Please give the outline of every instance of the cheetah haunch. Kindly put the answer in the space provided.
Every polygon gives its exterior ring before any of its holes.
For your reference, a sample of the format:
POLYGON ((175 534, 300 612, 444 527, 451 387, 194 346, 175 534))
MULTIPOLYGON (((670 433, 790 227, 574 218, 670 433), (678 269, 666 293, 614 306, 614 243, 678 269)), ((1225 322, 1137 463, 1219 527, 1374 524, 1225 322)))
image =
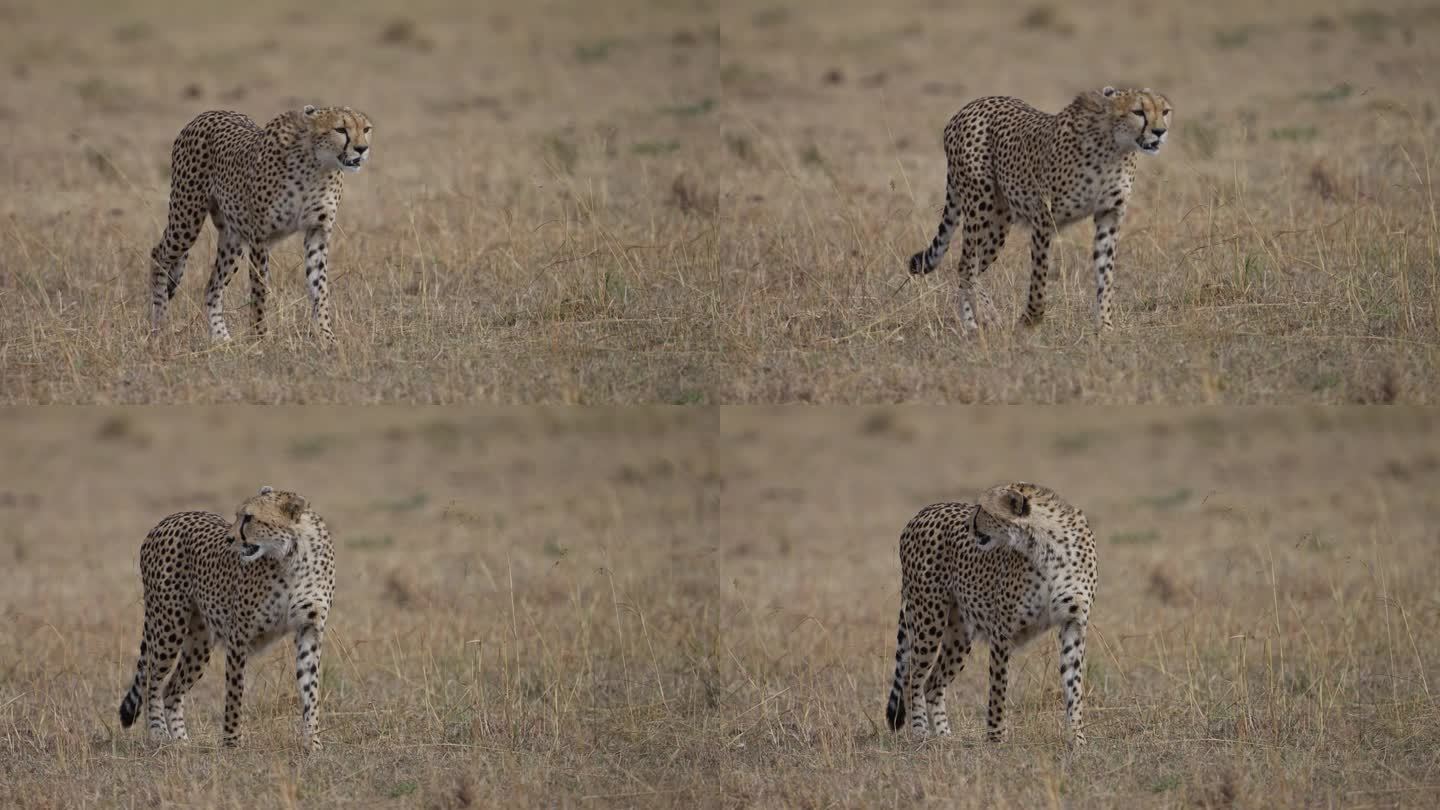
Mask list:
POLYGON ((183 275, 186 259, 208 215, 217 230, 217 260, 204 296, 213 340, 224 341, 230 337, 223 315, 223 291, 245 248, 249 249, 254 326, 257 334, 264 335, 264 314, 268 290, 270 247, 293 233, 304 232, 306 275, 315 319, 324 342, 333 343, 326 269, 328 246, 343 189, 342 172, 358 172, 369 159, 371 125, 367 116, 348 107, 306 107, 277 116, 261 130, 249 116, 230 111, 208 111, 197 116, 182 129, 172 148, 172 175, 168 220, 164 235, 152 251, 152 336, 163 326, 167 302, 173 298, 183 275))
POLYGON ((148 704, 149 733, 152 740, 187 739, 182 698, 203 675, 213 646, 218 640, 227 650, 227 680, 223 741, 226 746, 238 744, 246 662, 279 637, 293 631, 296 645, 296 678, 302 710, 304 748, 315 749, 321 644, 334 590, 334 555, 328 531, 321 517, 310 510, 305 497, 265 487, 240 505, 233 525, 218 514, 194 511, 169 515, 149 533, 139 553, 146 615, 134 680, 119 709, 122 726, 131 727, 144 701, 148 704), (162 682, 179 652, 179 662, 162 693, 162 682))
POLYGON ((1134 182, 1136 154, 1155 154, 1164 142, 1172 110, 1166 97, 1148 90, 1106 88, 1081 94, 1057 114, 1046 114, 1013 97, 979 98, 965 105, 948 123, 943 133, 947 165, 946 203, 937 234, 928 248, 912 256, 908 265, 912 275, 932 272, 946 252, 963 210, 964 220, 958 297, 962 330, 977 329, 973 293, 977 278, 990 266, 1005 243, 1010 225, 1018 219, 1031 228, 1032 275, 1022 325, 1036 325, 1043 317, 1052 238, 1059 228, 1092 215, 1095 227, 1093 259, 1097 279, 1096 318, 1100 330, 1113 328, 1111 305, 1113 259, 1118 234, 1134 182))
POLYGON ((1010 654, 1047 628, 1059 626, 1060 674, 1072 744, 1083 744, 1082 691, 1086 629, 1097 583, 1095 541, 1084 514, 1045 487, 1023 482, 993 487, 981 495, 978 504, 944 503, 925 507, 905 527, 899 543, 902 578, 895 674, 886 712, 889 728, 899 731, 908 716, 913 734, 950 734, 944 691, 963 667, 975 639, 990 644, 990 685, 986 736, 994 742, 1004 738, 1004 708, 1010 654))

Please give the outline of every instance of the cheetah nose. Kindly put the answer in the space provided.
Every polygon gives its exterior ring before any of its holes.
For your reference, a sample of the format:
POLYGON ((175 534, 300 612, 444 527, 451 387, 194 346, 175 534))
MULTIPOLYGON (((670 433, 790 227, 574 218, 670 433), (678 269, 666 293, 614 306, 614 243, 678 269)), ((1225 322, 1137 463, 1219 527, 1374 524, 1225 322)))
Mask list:
POLYGON ((357 154, 364 154, 370 147, 363 145, 355 145, 354 148, 357 154))
POLYGON ((1157 137, 1162 136, 1168 131, 1164 128, 1154 128, 1150 131, 1157 137))

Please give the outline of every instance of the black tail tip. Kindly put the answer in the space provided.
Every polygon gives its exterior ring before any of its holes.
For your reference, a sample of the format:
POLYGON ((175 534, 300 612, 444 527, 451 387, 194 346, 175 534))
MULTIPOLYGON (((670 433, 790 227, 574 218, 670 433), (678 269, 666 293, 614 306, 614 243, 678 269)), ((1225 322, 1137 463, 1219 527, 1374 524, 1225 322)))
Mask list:
POLYGON ((905 710, 903 705, 899 701, 892 698, 887 706, 886 713, 887 724, 891 731, 899 731, 905 720, 905 710))
POLYGON ((909 263, 909 273, 919 275, 931 272, 934 268, 927 263, 925 251, 921 251, 910 258, 909 263))
POLYGON ((131 706, 127 701, 120 706, 119 714, 121 724, 123 728, 129 728, 134 722, 136 715, 136 708, 131 706))

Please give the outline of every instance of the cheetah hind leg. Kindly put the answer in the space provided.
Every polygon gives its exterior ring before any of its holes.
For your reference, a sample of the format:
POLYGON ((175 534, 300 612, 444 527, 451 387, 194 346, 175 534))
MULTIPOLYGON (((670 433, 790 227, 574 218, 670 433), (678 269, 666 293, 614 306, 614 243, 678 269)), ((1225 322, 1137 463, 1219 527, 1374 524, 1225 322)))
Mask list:
POLYGON ((212 642, 208 629, 198 613, 192 613, 177 663, 164 690, 165 709, 168 720, 170 738, 178 741, 189 739, 184 716, 184 697, 202 676, 210 657, 212 642))
POLYGON ((184 273, 189 252, 198 238, 207 214, 205 207, 187 198, 182 194, 178 195, 172 190, 166 227, 161 239, 151 251, 151 295, 152 299, 150 337, 153 344, 157 339, 166 319, 166 307, 174 297, 184 273))
POLYGON ((941 641, 940 657, 925 684, 927 707, 930 723, 935 733, 940 736, 949 736, 951 732, 945 705, 945 694, 948 687, 962 670, 971 649, 969 634, 959 618, 958 605, 952 603, 947 622, 941 641))
POLYGON ((967 288, 963 282, 955 290, 955 304, 959 317, 961 334, 966 336, 975 335, 999 323, 999 311, 992 298, 986 290, 978 284, 973 284, 967 288))
POLYGON ((940 653, 939 633, 931 633, 931 625, 944 620, 943 612, 945 608, 939 606, 921 605, 918 610, 913 608, 906 611, 905 631, 909 643, 905 665, 905 705, 909 713, 909 723, 912 737, 923 741, 929 734, 932 727, 927 709, 926 686, 940 653))
POLYGON ((992 205, 988 211, 967 214, 964 231, 956 297, 962 333, 968 334, 999 322, 998 311, 991 298, 979 284, 979 280, 992 264, 1005 243, 1010 224, 1008 216, 992 205))
POLYGON ((169 673, 179 650, 180 639, 170 632, 171 628, 184 627, 187 617, 177 611, 165 611, 169 616, 155 615, 147 617, 146 628, 145 696, 148 724, 148 736, 152 742, 162 743, 171 740, 162 691, 166 677, 169 673))
POLYGON ((230 278, 234 273, 244 249, 244 243, 234 227, 227 224, 217 209, 210 215, 217 230, 217 255, 213 272, 205 292, 205 300, 212 342, 228 342, 231 338, 224 319, 223 294, 230 278))

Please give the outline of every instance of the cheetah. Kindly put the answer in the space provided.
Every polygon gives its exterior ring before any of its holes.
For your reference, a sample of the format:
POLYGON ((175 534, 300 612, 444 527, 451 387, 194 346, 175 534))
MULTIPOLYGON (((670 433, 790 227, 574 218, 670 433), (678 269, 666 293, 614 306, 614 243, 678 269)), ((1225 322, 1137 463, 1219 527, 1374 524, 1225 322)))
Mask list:
POLYGON ((327 251, 343 189, 343 172, 358 172, 371 157, 371 122, 366 114, 348 108, 307 106, 275 117, 262 129, 247 115, 231 111, 206 111, 183 127, 173 145, 171 189, 167 224, 162 238, 152 251, 152 337, 162 328, 167 303, 173 298, 183 275, 188 252, 199 235, 207 214, 217 230, 217 258, 205 295, 212 341, 229 341, 230 335, 223 316, 222 294, 246 247, 249 251, 253 320, 256 335, 263 336, 269 277, 269 249, 295 232, 304 232, 305 268, 314 317, 323 342, 333 346, 327 275, 327 251))
POLYGON ((1093 217, 1095 233, 1092 257, 1097 279, 1095 317, 1099 331, 1112 330, 1112 269, 1118 234, 1134 182, 1137 154, 1157 154, 1170 128, 1171 104, 1165 96, 1147 89, 1106 88, 1082 93, 1057 114, 1046 114, 1013 97, 991 96, 968 102, 948 123, 943 133, 947 170, 946 200, 938 231, 928 248, 910 257, 909 270, 913 275, 932 272, 946 252, 962 211, 965 215, 958 296, 962 332, 976 329, 974 292, 977 279, 991 265, 1004 245, 1011 224, 1019 220, 1031 228, 1032 275, 1021 326, 1035 326, 1043 317, 1052 238, 1060 228, 1086 217, 1093 217))
POLYGON ((141 547, 140 560, 145 610, 143 633, 134 679, 119 708, 122 727, 131 727, 144 701, 148 704, 149 736, 156 741, 188 739, 183 709, 183 697, 203 675, 213 645, 218 641, 227 649, 227 682, 222 741, 227 747, 238 744, 246 661, 289 632, 295 635, 297 684, 302 710, 304 750, 317 749, 317 707, 321 645, 334 591, 334 556, 328 528, 301 495, 266 487, 240 504, 233 524, 217 513, 194 511, 171 514, 152 529, 141 547), (162 693, 161 686, 178 652, 179 661, 162 693))
POLYGON ((1060 673, 1071 745, 1083 745, 1082 688, 1087 623, 1097 584, 1095 541, 1085 515, 1047 487, 1021 482, 993 487, 982 494, 976 503, 941 503, 925 507, 906 525, 899 542, 902 579, 894 679, 886 711, 888 726, 898 732, 909 713, 911 732, 922 738, 931 730, 938 735, 950 734, 944 691, 963 667, 973 640, 987 641, 990 648, 990 686, 986 738, 997 743, 1005 738, 1004 710, 1010 654, 1049 627, 1059 627, 1060 673))

